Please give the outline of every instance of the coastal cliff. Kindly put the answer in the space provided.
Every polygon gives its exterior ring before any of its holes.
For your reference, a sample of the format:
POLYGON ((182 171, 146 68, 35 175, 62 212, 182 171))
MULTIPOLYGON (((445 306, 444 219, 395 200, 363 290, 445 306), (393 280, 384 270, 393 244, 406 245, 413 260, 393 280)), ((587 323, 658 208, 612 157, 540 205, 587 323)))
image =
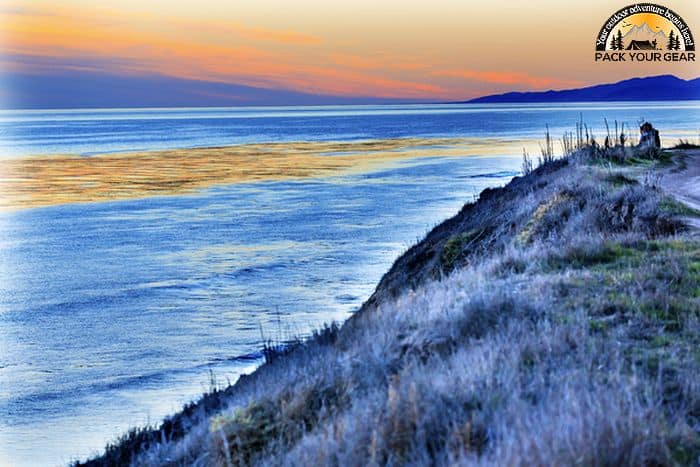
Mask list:
POLYGON ((615 146, 587 144, 557 160, 546 156, 540 165, 502 188, 488 189, 398 258, 364 306, 342 326, 331 325, 296 345, 266 349, 266 363, 228 388, 216 389, 157 427, 131 431, 95 459, 74 465, 481 465, 690 465, 699 461, 700 371, 700 241, 686 218, 697 218, 698 212, 670 196, 662 184, 665 173, 680 174, 700 157, 691 151, 640 152, 624 147, 624 140, 615 146))

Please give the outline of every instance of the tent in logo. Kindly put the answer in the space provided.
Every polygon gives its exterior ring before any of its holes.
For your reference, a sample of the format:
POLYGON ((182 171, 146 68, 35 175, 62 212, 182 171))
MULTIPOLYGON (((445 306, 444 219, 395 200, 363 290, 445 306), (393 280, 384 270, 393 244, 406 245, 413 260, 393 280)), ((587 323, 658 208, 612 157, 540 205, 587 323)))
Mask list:
POLYGON ((625 50, 656 50, 657 41, 655 40, 650 42, 649 40, 642 41, 636 40, 632 40, 625 50))

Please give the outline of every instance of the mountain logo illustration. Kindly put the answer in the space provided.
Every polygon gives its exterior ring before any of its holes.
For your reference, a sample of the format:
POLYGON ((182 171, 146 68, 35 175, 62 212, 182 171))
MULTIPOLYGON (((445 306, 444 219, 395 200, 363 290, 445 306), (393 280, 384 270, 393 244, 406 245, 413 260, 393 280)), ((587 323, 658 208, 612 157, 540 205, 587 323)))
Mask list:
POLYGON ((688 24, 679 14, 664 6, 651 3, 637 3, 618 10, 605 21, 596 38, 595 55, 595 61, 613 61, 617 62, 638 61, 695 61, 695 45, 693 36, 688 24))

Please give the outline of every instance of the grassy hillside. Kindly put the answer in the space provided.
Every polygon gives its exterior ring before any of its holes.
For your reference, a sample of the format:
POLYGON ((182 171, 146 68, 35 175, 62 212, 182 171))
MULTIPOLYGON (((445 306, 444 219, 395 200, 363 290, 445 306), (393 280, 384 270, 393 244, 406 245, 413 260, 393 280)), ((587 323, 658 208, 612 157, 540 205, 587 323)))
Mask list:
POLYGON ((131 432, 97 459, 80 465, 405 465, 692 465, 700 458, 700 239, 685 227, 681 217, 698 214, 664 195, 658 186, 661 172, 682 159, 682 154, 640 153, 610 144, 605 148, 588 144, 555 161, 549 148, 540 167, 500 189, 487 190, 398 259, 363 308, 341 327, 328 327, 307 341, 280 352, 269 351, 266 364, 231 387, 213 392, 158 427, 131 432))

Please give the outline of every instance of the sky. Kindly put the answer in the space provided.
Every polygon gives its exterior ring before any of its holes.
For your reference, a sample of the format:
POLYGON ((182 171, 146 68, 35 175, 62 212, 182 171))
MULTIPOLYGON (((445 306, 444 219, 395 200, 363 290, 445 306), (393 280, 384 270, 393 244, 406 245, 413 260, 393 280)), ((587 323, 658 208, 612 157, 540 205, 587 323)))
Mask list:
MULTIPOLYGON (((147 0, 96 1, 92 0, 30 1, 6 0, 0 4, 0 103, 5 107, 224 105, 292 104, 436 101, 456 101, 499 92, 573 88, 635 77, 670 73, 686 79, 699 76, 697 63, 594 63, 594 40, 605 19, 628 2, 593 0, 574 3, 550 0, 522 2, 447 0, 416 1, 356 0, 339 2, 314 0, 147 0)), ((695 0, 675 0, 662 3, 680 14, 700 38, 700 3, 695 0)))

